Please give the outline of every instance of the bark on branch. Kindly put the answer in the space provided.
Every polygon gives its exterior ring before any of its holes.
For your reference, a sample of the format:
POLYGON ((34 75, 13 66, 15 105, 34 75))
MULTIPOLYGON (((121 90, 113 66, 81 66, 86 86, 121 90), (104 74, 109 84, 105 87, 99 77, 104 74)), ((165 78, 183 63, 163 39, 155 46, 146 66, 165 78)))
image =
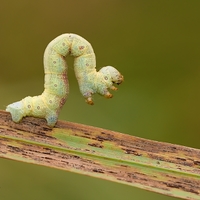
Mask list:
POLYGON ((4 111, 0 111, 0 157, 30 163, 37 164, 92 176, 137 187, 171 196, 179 197, 185 199, 200 199, 200 150, 183 146, 144 139, 108 130, 70 122, 59 121, 56 126, 52 129, 47 126, 45 120, 31 117, 24 118, 22 122, 18 124, 12 122, 10 114, 4 111))

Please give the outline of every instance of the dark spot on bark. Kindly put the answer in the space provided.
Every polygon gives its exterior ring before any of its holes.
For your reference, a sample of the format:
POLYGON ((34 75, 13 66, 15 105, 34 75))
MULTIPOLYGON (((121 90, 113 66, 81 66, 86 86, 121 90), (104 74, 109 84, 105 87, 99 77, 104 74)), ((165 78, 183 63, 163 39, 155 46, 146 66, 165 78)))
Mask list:
POLYGON ((200 165, 200 161, 194 161, 195 166, 196 165, 200 165))
POLYGON ((104 173, 102 169, 94 169, 91 171, 99 173, 104 173))
POLYGON ((89 146, 91 146, 99 148, 103 148, 103 145, 96 143, 88 143, 89 146))
POLYGON ((178 157, 176 157, 177 160, 186 161, 186 159, 178 157))
POLYGON ((137 152, 138 151, 136 151, 132 149, 126 149, 122 148, 122 150, 124 150, 126 154, 132 154, 138 156, 142 156, 142 154, 137 152))

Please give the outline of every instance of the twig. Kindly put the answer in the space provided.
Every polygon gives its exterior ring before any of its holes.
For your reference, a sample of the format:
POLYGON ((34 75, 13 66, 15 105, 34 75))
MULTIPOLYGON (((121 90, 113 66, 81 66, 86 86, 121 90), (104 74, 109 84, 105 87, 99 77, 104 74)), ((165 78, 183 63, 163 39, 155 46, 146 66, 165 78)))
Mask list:
POLYGON ((200 150, 183 146, 144 139, 116 132, 94 127, 68 122, 59 121, 53 130, 47 126, 45 120, 31 117, 24 118, 22 122, 18 124, 12 122, 10 114, 4 111, 0 111, 0 157, 30 163, 52 167, 68 171, 75 172, 129 185, 164 194, 170 196, 179 197, 185 199, 200 199, 200 150))

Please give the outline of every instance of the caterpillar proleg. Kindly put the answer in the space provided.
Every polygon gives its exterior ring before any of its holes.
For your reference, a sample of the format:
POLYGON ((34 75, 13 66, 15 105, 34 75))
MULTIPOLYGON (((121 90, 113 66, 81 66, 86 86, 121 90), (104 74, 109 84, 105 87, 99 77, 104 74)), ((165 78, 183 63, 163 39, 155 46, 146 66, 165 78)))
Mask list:
POLYGON ((80 36, 75 34, 62 34, 50 42, 46 48, 44 55, 44 68, 45 76, 44 91, 41 95, 32 97, 28 96, 20 101, 13 103, 7 106, 6 111, 10 112, 14 122, 20 122, 21 119, 26 116, 31 116, 35 117, 44 118, 47 120, 47 124, 52 128, 57 122, 59 113, 67 98, 69 91, 69 87, 67 75, 67 66, 65 58, 68 54, 74 57, 74 69, 76 77, 77 78, 81 94, 82 94, 88 104, 93 104, 92 95, 97 93, 111 99, 112 95, 108 90, 117 90, 113 83, 119 84, 123 82, 123 77, 118 70, 111 66, 102 67, 97 73, 96 68, 96 61, 94 52, 92 47, 90 43, 86 40, 80 36))

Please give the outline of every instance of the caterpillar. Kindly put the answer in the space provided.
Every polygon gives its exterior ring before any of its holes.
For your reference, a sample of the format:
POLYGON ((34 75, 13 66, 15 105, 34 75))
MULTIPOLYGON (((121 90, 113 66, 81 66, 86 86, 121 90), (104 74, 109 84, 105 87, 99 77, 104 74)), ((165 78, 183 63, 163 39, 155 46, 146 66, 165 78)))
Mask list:
POLYGON ((90 43, 82 37, 78 35, 74 34, 66 34, 61 35, 57 37, 48 44, 45 50, 44 55, 44 69, 45 75, 44 90, 42 94, 38 96, 26 97, 20 101, 11 104, 6 107, 6 111, 11 112, 12 120, 17 123, 21 121, 22 118, 26 116, 30 116, 42 118, 45 118, 49 127, 54 127, 58 119, 59 112, 65 103, 69 92, 69 86, 67 74, 67 69, 66 56, 70 55, 74 57, 74 67, 75 75, 78 81, 79 88, 81 93, 85 99, 86 102, 91 105, 93 104, 92 95, 98 93, 108 98, 112 98, 112 94, 109 91, 109 89, 114 90, 118 89, 113 85, 114 83, 118 84, 122 83, 124 78, 118 70, 111 66, 107 66, 102 68, 98 71, 96 71, 96 60, 94 52, 92 47, 90 43))

